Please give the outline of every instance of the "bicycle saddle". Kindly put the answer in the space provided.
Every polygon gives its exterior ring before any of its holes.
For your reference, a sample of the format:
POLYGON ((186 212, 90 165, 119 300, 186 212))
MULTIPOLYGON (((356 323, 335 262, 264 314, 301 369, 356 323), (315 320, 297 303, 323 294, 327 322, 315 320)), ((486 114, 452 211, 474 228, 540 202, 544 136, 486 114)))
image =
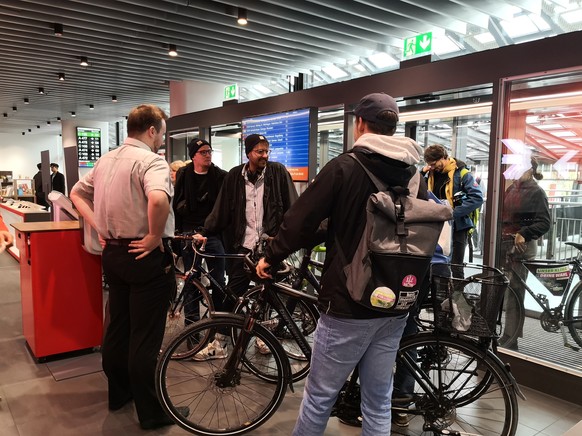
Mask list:
POLYGON ((577 249, 582 251, 582 243, 566 242, 565 241, 565 245, 569 245, 572 246, 577 249))

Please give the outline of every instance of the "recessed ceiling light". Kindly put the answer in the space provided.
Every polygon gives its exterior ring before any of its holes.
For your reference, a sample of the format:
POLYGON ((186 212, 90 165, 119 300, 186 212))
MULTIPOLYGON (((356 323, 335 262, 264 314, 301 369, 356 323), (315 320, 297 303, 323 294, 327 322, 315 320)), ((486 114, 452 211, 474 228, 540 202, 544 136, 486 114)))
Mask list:
POLYGON ((72 117, 76 117, 76 113, 73 111, 72 110, 71 115, 72 117))
POLYGON ((30 133, 32 131, 29 127, 28 132, 30 133))
POLYGON ((172 57, 174 57, 178 56, 178 54, 177 50, 176 45, 172 44, 169 45, 168 55, 172 57))
POLYGON ((44 89, 43 87, 39 87, 38 89, 38 93, 41 94, 41 95, 45 93, 44 89))
POLYGON ((35 126, 39 129, 40 129, 40 125, 35 126))
POLYGON ((62 36, 64 32, 62 23, 54 23, 54 35, 57 36, 62 36))
POLYGON ((23 130, 22 135, 25 135, 25 132, 23 130))
POLYGON ((58 73, 58 80, 63 81, 65 80, 65 73, 58 73))
POLYGON ((114 95, 112 95, 112 102, 116 103, 118 101, 116 96, 114 95))
POLYGON ((24 98, 24 104, 29 104, 29 99, 28 98, 24 98))
POLYGON ((89 66, 88 59, 87 57, 83 56, 80 59, 80 65, 84 67, 85 67, 89 66))
POLYGON ((46 123, 47 125, 51 125, 51 121, 47 121, 46 123))
POLYGON ((90 110, 94 110, 94 105, 92 104, 90 104, 89 107, 90 110))
POLYGON ((17 111, 17 107, 15 106, 13 106, 12 109, 12 111, 17 111))
POLYGON ((57 121, 61 121, 61 117, 57 117, 57 119, 56 117, 57 121))
POLYGON ((247 10, 244 8, 240 8, 239 6, 238 10, 238 14, 237 23, 241 25, 245 25, 248 24, 247 15, 247 10))
POLYGON ((8 117, 8 114, 7 113, 3 113, 3 117, 6 117, 4 118, 8 117))

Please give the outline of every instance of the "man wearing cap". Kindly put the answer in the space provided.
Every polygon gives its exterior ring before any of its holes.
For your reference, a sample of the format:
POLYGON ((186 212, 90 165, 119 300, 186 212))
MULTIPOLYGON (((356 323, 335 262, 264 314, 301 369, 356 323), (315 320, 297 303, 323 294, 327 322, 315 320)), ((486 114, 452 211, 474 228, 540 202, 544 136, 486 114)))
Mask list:
MULTIPOLYGON (((248 162, 231 169, 226 176, 217 200, 212 211, 206 220, 202 235, 209 236, 223 234, 225 248, 228 253, 251 253, 265 237, 275 236, 283 220, 283 215, 298 197, 290 175, 284 165, 268 160, 270 150, 267 138, 259 134, 252 134, 247 136, 244 142, 248 162)), ((235 294, 242 295, 248 288, 250 279, 242 260, 234 260, 227 263, 228 285, 235 294)), ((228 355, 215 340, 194 358, 200 359, 223 358, 228 355)), ((233 306, 229 303, 227 310, 231 310, 233 306)))
POLYGON ((58 163, 50 163, 50 169, 52 173, 51 176, 51 190, 60 192, 65 195, 65 179, 63 174, 58 171, 59 167, 58 163))
MULTIPOLYGON (((355 367, 359 365, 362 400, 361 406, 363 417, 362 436, 389 435, 391 427, 391 395, 394 364, 407 315, 391 316, 367 308, 353 301, 348 292, 343 268, 351 262, 366 223, 366 206, 369 196, 378 190, 362 167, 347 153, 354 153, 369 171, 389 186, 406 186, 417 170, 415 166, 420 160, 422 149, 415 141, 404 137, 394 137, 398 120, 398 106, 392 97, 383 93, 375 93, 363 97, 355 108, 354 145, 352 150, 337 157, 324 166, 314 180, 288 212, 279 231, 266 250, 266 255, 257 266, 257 274, 263 278, 268 277, 268 267, 280 261, 301 247, 303 241, 310 239, 324 219, 328 218, 328 230, 326 240, 327 253, 321 280, 322 289, 319 295, 319 306, 322 314, 315 332, 310 370, 298 419, 293 436, 323 435, 333 405, 341 388, 355 367)), ((427 198, 426 185, 422 183, 419 198, 427 198)))
MULTIPOLYGON (((195 138, 187 145, 191 162, 177 171, 173 205, 177 232, 197 233, 203 228, 205 220, 212 210, 215 204, 223 182, 226 172, 212 163, 212 147, 205 139, 195 138)), ((225 286, 225 262, 223 258, 207 258, 206 261, 212 276, 221 286, 225 286)), ((207 237, 206 250, 209 254, 224 254, 224 249, 220 234, 207 237)), ((185 271, 190 269, 194 260, 194 254, 190 243, 188 241, 182 251, 185 271)), ((199 306, 190 307, 190 302, 186 302, 185 312, 186 316, 185 323, 188 324, 199 319, 199 306)), ((218 290, 213 289, 212 296, 216 310, 223 310, 222 305, 223 297, 218 290)), ((192 286, 190 282, 185 285, 192 286)))

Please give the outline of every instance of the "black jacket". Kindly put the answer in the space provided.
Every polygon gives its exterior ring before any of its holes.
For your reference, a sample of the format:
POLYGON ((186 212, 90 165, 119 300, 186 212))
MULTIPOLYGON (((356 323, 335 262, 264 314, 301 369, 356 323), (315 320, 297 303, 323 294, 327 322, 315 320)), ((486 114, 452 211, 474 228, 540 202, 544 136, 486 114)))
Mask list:
POLYGON ((175 226, 177 231, 182 232, 196 231, 198 227, 203 227, 206 216, 197 212, 201 209, 211 211, 217 199, 225 177, 227 172, 213 164, 208 168, 206 184, 204 195, 198 196, 198 188, 194 171, 194 164, 191 162, 184 167, 179 169, 176 175, 176 184, 174 190, 173 207, 175 215, 175 226))
MULTIPOLYGON (((328 230, 325 242, 327 249, 321 283, 322 287, 319 297, 319 304, 322 311, 338 317, 366 319, 388 316, 380 312, 370 310, 352 300, 346 287, 343 269, 345 265, 341 262, 336 245, 336 239, 340 245, 347 262, 351 262, 366 223, 366 205, 369 195, 378 191, 361 166, 352 158, 344 153, 324 166, 316 178, 287 213, 278 235, 266 249, 266 261, 273 265, 282 260, 290 253, 304 246, 306 241, 310 241, 323 220, 328 217, 328 230)), ((415 166, 375 153, 355 152, 362 163, 375 175, 390 186, 405 186, 417 170, 415 166)), ((422 177, 418 197, 427 199, 427 187, 422 177)))
MULTIPOLYGON (((203 233, 207 235, 214 235, 222 233, 226 252, 237 252, 243 241, 246 224, 246 204, 245 181, 242 171, 245 163, 231 169, 226 175, 216 202, 212 211, 205 221, 203 233)), ((264 232, 271 237, 276 235, 282 222, 285 213, 297 199, 297 193, 290 175, 284 165, 276 162, 268 162, 265 171, 263 204, 264 210, 263 224, 264 232)))
POLYGON ((57 172, 51 174, 51 190, 57 191, 63 193, 61 194, 65 194, 65 179, 63 174, 57 171, 57 172))
POLYGON ((503 233, 513 235, 518 232, 526 241, 535 240, 547 233, 551 226, 551 220, 547 196, 542 188, 532 179, 522 182, 518 180, 513 183, 507 190, 504 197, 504 203, 502 216, 503 224, 503 233))

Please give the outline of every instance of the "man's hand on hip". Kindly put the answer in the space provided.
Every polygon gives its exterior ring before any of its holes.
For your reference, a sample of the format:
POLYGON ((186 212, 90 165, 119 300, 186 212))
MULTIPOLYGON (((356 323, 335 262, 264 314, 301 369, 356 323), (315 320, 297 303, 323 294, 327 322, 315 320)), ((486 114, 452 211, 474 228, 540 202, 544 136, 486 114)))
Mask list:
POLYGON ((130 248, 129 253, 142 253, 136 257, 136 260, 142 259, 151 253, 155 248, 159 247, 162 252, 164 252, 164 248, 163 246, 161 237, 159 236, 149 234, 140 240, 132 241, 129 245, 130 248))

